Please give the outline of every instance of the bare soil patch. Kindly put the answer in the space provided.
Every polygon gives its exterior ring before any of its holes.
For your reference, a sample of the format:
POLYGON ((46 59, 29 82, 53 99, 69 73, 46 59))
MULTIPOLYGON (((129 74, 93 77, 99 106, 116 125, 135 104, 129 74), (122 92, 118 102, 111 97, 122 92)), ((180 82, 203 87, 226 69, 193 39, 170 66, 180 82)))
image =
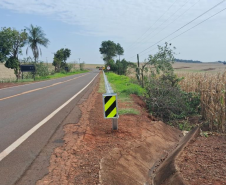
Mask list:
POLYGON ((206 69, 202 69, 202 71, 209 71, 217 69, 215 68, 210 68, 206 69))
POLYGON ((182 153, 176 162, 176 166, 177 165, 183 177, 184 181, 191 185, 205 185, 209 184, 216 185, 226 185, 226 136, 214 136, 209 136, 208 138, 204 137, 199 137, 192 143, 188 145, 182 153))
POLYGON ((163 154, 166 155, 167 151, 179 141, 181 135, 180 131, 170 127, 161 122, 152 120, 146 111, 144 102, 138 97, 133 94, 132 98, 135 102, 128 104, 119 102, 119 107, 130 107, 139 110, 140 115, 121 115, 119 119, 119 131, 112 131, 112 120, 103 118, 102 94, 97 93, 98 84, 85 102, 80 105, 82 116, 78 124, 69 124, 64 127, 65 134, 63 145, 55 149, 51 157, 49 169, 49 173, 42 179, 37 182, 37 185, 42 185, 49 184, 53 185, 58 184, 109 184, 107 185, 116 184, 144 184, 146 178, 149 170, 156 160, 160 158, 163 154))
POLYGON ((192 67, 187 67, 184 66, 175 68, 173 69, 183 69, 190 68, 192 67))

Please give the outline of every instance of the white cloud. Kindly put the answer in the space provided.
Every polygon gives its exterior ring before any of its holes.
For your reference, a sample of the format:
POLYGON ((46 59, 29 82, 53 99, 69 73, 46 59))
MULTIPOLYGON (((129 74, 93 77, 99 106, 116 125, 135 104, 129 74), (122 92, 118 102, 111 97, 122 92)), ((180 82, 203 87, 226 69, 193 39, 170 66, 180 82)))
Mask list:
MULTIPOLYGON (((12 10, 21 13, 45 15, 68 24, 76 25, 80 26, 81 30, 74 32, 77 34, 96 36, 106 36, 119 38, 129 46, 129 45, 135 41, 165 12, 166 12, 175 0, 66 0, 62 1, 58 0, 0 0, 0 7, 6 9, 12 10)), ((143 39, 143 41, 138 48, 142 51, 146 47, 161 39, 183 25, 221 1, 197 0, 176 0, 175 4, 170 9, 150 30, 148 38, 143 39), (172 24, 169 23, 179 16, 196 2, 198 3, 172 24), (161 30, 168 24, 170 25, 165 30, 161 30), (162 32, 157 35, 156 34, 160 31, 162 32), (163 22, 164 24, 158 28, 163 22)), ((216 12, 226 7, 226 3, 223 3, 218 7, 190 25, 195 25, 195 24, 216 12)), ((226 11, 211 19, 212 22, 217 22, 220 24, 225 19, 226 11)), ((207 28, 207 26, 203 26, 203 33, 207 28)))

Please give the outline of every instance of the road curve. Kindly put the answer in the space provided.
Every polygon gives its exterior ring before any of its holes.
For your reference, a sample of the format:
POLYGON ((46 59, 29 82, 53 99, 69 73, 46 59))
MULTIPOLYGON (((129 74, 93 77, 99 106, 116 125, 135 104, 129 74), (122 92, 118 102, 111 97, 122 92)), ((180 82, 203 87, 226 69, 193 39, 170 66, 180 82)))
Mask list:
POLYGON ((40 82, 27 85, 13 87, 0 90, 0 185, 6 185, 15 184, 15 183, 29 166, 46 144, 57 128, 71 110, 74 104, 79 101, 79 100, 88 88, 88 84, 92 81, 99 71, 95 70, 88 73, 79 74, 63 78, 40 82), (9 154, 5 155, 3 151, 10 146, 14 145, 15 141, 26 133, 27 133, 60 107, 69 100, 71 101, 50 118, 36 131, 17 147, 17 145, 9 154), (70 99, 75 95, 74 99, 70 99))

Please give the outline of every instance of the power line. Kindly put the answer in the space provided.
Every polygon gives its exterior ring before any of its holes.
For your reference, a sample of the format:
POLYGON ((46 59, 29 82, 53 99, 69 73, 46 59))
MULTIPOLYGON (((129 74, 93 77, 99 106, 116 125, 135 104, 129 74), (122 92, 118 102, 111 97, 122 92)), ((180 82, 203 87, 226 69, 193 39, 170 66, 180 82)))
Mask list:
MULTIPOLYGON (((226 10, 226 8, 222 9, 222 10, 207 18, 194 26, 190 28, 178 35, 174 37, 167 42, 169 42, 173 40, 187 32, 196 27, 205 22, 211 18, 222 12, 226 10)), ((149 51, 152 51, 156 49, 156 48, 152 50, 149 51)))
POLYGON ((186 24, 170 34, 154 44, 144 50, 139 53, 140 54, 154 46, 167 38, 177 32, 183 28, 196 20, 202 16, 218 6, 224 2, 226 0, 224 0, 222 1, 206 11, 197 17, 186 24))
MULTIPOLYGON (((155 31, 153 31, 147 35, 147 36, 140 40, 141 41, 137 44, 139 44, 144 40, 152 33, 154 32, 159 28, 172 17, 179 11, 187 4, 188 1, 189 3, 189 0, 187 0, 183 5, 178 8, 180 9, 178 9, 172 14, 167 18, 169 19, 167 19, 156 28, 153 30, 155 31)), ((152 39, 155 35, 152 37, 151 37, 152 39)), ((158 34, 157 32, 156 36, 158 34)))
POLYGON ((130 47, 129 50, 134 44, 135 43, 147 33, 160 19, 167 13, 176 2, 178 0, 175 0, 172 4, 159 18, 153 23, 151 27, 150 27, 139 37, 138 38, 130 47))
POLYGON ((156 36, 164 30, 170 25, 180 18, 181 17, 189 10, 201 0, 199 0, 196 2, 188 9, 181 14, 175 19, 167 25, 165 25, 167 26, 162 29, 156 34, 152 36, 149 40, 150 40, 154 37, 156 36))
POLYGON ((220 13, 224 11, 225 9, 226 11, 226 8, 223 9, 215 14, 202 21, 189 29, 176 36, 170 40, 169 41, 169 42, 182 35, 192 29, 196 27, 206 21, 220 13))

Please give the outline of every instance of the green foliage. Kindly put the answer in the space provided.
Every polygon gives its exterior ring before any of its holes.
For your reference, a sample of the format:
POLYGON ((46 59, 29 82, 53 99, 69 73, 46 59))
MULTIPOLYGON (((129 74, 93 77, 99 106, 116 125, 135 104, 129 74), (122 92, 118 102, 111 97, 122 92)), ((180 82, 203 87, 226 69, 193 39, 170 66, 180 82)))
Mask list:
POLYGON ((110 60, 107 62, 106 61, 105 69, 107 69, 107 66, 110 66, 111 69, 109 70, 111 71, 118 74, 119 75, 127 75, 127 71, 128 67, 136 67, 136 65, 134 63, 130 62, 129 62, 124 59, 120 61, 121 60, 117 60, 116 62, 112 59, 110 60))
POLYGON ((118 75, 110 72, 108 73, 106 73, 108 80, 112 85, 112 87, 116 93, 129 95, 132 94, 136 94, 140 96, 143 96, 145 94, 145 90, 138 85, 131 82, 130 78, 122 75, 118 75))
POLYGON ((55 66, 55 71, 59 72, 60 71, 65 70, 65 67, 68 67, 68 63, 67 65, 66 60, 70 57, 71 53, 71 50, 67 48, 65 49, 63 48, 59 50, 54 54, 54 57, 52 65, 55 66))
POLYGON ((138 115, 140 114, 140 112, 134 109, 130 108, 122 108, 124 109, 119 109, 119 115, 129 114, 133 114, 138 115))
MULTIPOLYGON (((150 55, 149 54, 148 64, 152 65, 154 67, 151 71, 153 75, 160 74, 161 72, 164 73, 169 73, 173 72, 173 69, 172 64, 174 60, 174 51, 170 48, 171 44, 167 45, 169 44, 166 42, 164 47, 160 46, 158 46, 158 50, 159 50, 154 56, 150 55)), ((175 48, 176 47, 172 48, 175 49, 175 48)))
POLYGON ((71 63, 67 65, 69 72, 72 71, 73 67, 74 69, 74 64, 71 63))
POLYGON ((43 80, 54 79, 68 76, 76 74, 85 73, 89 71, 87 70, 82 71, 78 70, 79 71, 70 72, 66 73, 64 70, 64 73, 55 73, 52 75, 50 75, 42 77, 37 77, 37 80, 43 80))
POLYGON ((0 61, 3 62, 7 60, 8 58, 13 57, 18 59, 18 55, 23 53, 21 49, 25 44, 25 42, 27 38, 27 34, 24 30, 20 32, 14 29, 4 27, 4 28, 1 29, 0 34, 0 61))
POLYGON ((36 71, 36 75, 41 77, 45 77, 49 75, 49 68, 48 64, 46 64, 43 62, 38 62, 40 63, 35 63, 36 71))
POLYGON ((165 121, 168 121, 178 119, 183 119, 191 115, 198 114, 199 111, 200 99, 198 95, 193 93, 186 93, 182 91, 179 87, 180 86, 172 86, 172 83, 162 78, 156 79, 158 78, 151 78, 146 85, 147 96, 146 97, 146 101, 149 111, 154 115, 161 118, 165 121))
POLYGON ((112 59, 110 59, 110 60, 106 62, 105 67, 105 71, 107 68, 107 66, 110 66, 110 71, 116 72, 117 70, 117 66, 114 60, 112 59))
POLYGON ((19 67, 19 60, 16 58, 12 56, 10 58, 9 57, 7 61, 6 59, 5 67, 13 69, 18 69, 19 67))
POLYGON ((116 48, 116 53, 119 57, 119 62, 120 60, 120 55, 123 55, 124 54, 124 50, 119 43, 117 43, 116 48))
POLYGON ((103 60, 106 62, 110 61, 112 58, 116 56, 116 45, 113 41, 107 40, 109 41, 103 41, 100 48, 99 49, 100 52, 103 56, 103 60))
POLYGON ((117 44, 112 41, 108 40, 109 41, 103 41, 100 48, 99 49, 100 52, 103 56, 103 60, 107 63, 111 60, 117 55, 119 56, 119 61, 120 59, 120 55, 123 55, 124 54, 124 50, 118 42, 117 44))
POLYGON ((85 62, 83 62, 79 64, 81 72, 82 71, 84 70, 85 62))
MULTIPOLYGON (((145 61, 141 67, 139 68, 137 68, 136 73, 137 78, 140 82, 141 86, 144 87, 144 75, 149 71, 152 77, 155 77, 156 75, 163 74, 170 74, 172 77, 173 71, 172 63, 174 60, 174 53, 172 49, 170 48, 171 44, 167 45, 169 44, 166 42, 164 47, 160 46, 158 46, 158 52, 154 55, 149 55, 148 61, 145 61)), ((174 47, 173 49, 175 49, 174 47)))
POLYGON ((116 65, 117 71, 113 71, 120 75, 127 75, 127 71, 128 67, 132 67, 135 68, 136 66, 134 63, 127 61, 125 59, 121 60, 122 61, 118 60, 116 61, 116 65))
POLYGON ((18 81, 19 75, 19 64, 18 55, 23 53, 21 48, 25 45, 25 42, 27 38, 27 34, 24 30, 20 32, 14 29, 8 28, 2 28, 0 32, 0 61, 2 62, 6 61, 5 65, 8 69, 9 68, 13 69, 18 81))
MULTIPOLYGON (((203 63, 201 61, 195 60, 187 60, 179 59, 175 59, 175 62, 179 62, 190 63, 203 63)), ((221 64, 221 61, 217 61, 220 62, 221 64)), ((223 63, 223 62, 222 61, 222 63, 223 63)))
POLYGON ((41 27, 37 26, 36 27, 31 24, 30 27, 26 27, 26 28, 28 32, 28 37, 27 42, 26 42, 28 46, 26 52, 28 55, 28 50, 29 48, 33 51, 32 52, 36 63, 40 55, 42 54, 41 49, 39 46, 42 46, 47 47, 49 43, 49 41, 46 37, 46 35, 43 31, 41 27))

